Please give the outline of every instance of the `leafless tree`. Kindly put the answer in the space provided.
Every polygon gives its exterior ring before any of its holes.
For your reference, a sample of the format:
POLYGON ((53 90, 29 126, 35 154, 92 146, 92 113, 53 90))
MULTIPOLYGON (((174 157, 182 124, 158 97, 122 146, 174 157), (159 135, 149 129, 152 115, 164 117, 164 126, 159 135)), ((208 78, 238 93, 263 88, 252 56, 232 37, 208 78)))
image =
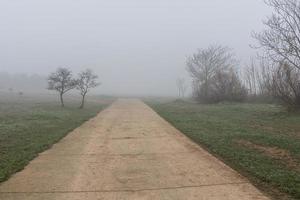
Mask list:
POLYGON ((289 64, 285 62, 276 63, 270 62, 266 59, 261 59, 259 64, 255 64, 255 71, 257 72, 255 76, 255 80, 257 81, 257 94, 261 101, 264 97, 268 101, 270 101, 272 97, 279 100, 289 106, 295 108, 299 108, 300 104, 300 71, 296 68, 289 66, 289 64))
POLYGON ((187 91, 187 86, 184 78, 178 78, 176 81, 177 88, 178 90, 178 94, 179 98, 183 98, 185 97, 186 89, 187 91))
POLYGON ((268 57, 275 63, 285 62, 291 67, 300 69, 300 0, 266 0, 265 3, 274 9, 274 13, 266 20, 264 22, 266 29, 260 33, 254 33, 252 37, 256 38, 259 43, 259 47, 263 48, 268 57))
POLYGON ((280 100, 284 103, 289 107, 294 109, 296 108, 300 108, 300 71, 296 68, 289 66, 289 64, 285 62, 278 63, 276 64, 272 62, 271 63, 266 60, 261 60, 260 65, 256 65, 256 69, 258 73, 256 73, 256 78, 258 85, 258 95, 261 97, 267 98, 268 101, 270 96, 280 100))
POLYGON ((220 45, 214 45, 216 46, 211 46, 205 49, 198 49, 198 52, 194 54, 190 57, 187 60, 187 69, 193 79, 197 80, 198 84, 203 84, 205 87, 204 95, 208 94, 208 92, 209 80, 215 75, 218 70, 226 70, 233 66, 236 62, 231 51, 228 47, 218 46, 220 45))
POLYGON ((252 58, 251 57, 251 61, 249 65, 247 65, 244 71, 244 75, 245 85, 248 89, 248 91, 249 95, 254 96, 258 95, 259 91, 258 86, 258 78, 259 74, 258 71, 258 67, 257 67, 254 59, 252 58))
POLYGON ((226 71, 218 71, 214 77, 212 79, 212 83, 210 87, 211 94, 210 97, 210 102, 215 103, 213 102, 230 101, 243 101, 247 96, 247 90, 242 83, 236 71, 232 68, 230 70, 226 71))
POLYGON ((92 70, 88 69, 84 71, 83 71, 78 75, 79 77, 77 81, 77 86, 75 87, 79 90, 82 97, 82 99, 81 103, 80 108, 83 108, 84 107, 86 94, 88 93, 91 88, 94 88, 101 84, 98 81, 97 83, 98 76, 94 74, 92 70))
POLYGON ((296 109, 300 109, 300 70, 296 69, 295 68, 290 66, 286 63, 280 63, 272 72, 272 80, 270 89, 273 95, 279 99, 291 108, 296 109))
POLYGON ((57 91, 59 94, 61 105, 63 108, 64 106, 64 102, 63 95, 67 92, 76 87, 76 79, 75 81, 72 77, 72 73, 69 69, 65 68, 58 68, 56 71, 56 72, 51 73, 49 77, 48 78, 48 89, 57 91))
POLYGON ((271 98, 273 94, 272 90, 273 86, 273 72, 275 68, 273 62, 269 62, 269 60, 262 57, 258 60, 260 61, 256 64, 255 64, 256 78, 255 78, 257 82, 257 94, 262 97, 269 98, 271 98))
POLYGON ((270 96, 270 92, 269 94, 270 88, 269 89, 272 72, 271 74, 271 68, 272 64, 262 57, 258 57, 258 59, 251 58, 251 63, 244 68, 243 78, 245 87, 248 89, 248 93, 249 97, 257 97, 261 98, 263 96, 270 96))
POLYGON ((216 90, 217 85, 224 86, 221 82, 217 82, 224 79, 220 79, 228 75, 232 77, 232 73, 231 73, 237 62, 231 50, 227 47, 217 45, 215 46, 211 46, 205 49, 199 49, 197 53, 193 54, 192 56, 187 59, 187 69, 193 79, 193 92, 196 97, 199 101, 208 102, 214 101, 220 98, 215 98, 216 92, 221 90, 216 90))
POLYGON ((270 60, 269 66, 264 65, 262 69, 262 77, 263 87, 264 91, 267 91, 275 97, 279 99, 287 105, 290 106, 300 108, 300 0, 266 0, 267 5, 268 5, 274 9, 274 13, 264 23, 266 29, 260 33, 254 33, 254 38, 256 38, 259 44, 259 47, 263 49, 266 55, 265 58, 270 60))

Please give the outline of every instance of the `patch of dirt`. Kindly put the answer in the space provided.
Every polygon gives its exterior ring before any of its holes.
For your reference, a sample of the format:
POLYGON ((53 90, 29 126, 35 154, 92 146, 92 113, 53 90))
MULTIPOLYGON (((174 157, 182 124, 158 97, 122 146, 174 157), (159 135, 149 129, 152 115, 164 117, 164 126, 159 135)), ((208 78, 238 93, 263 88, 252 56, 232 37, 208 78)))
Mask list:
POLYGON ((300 167, 296 160, 292 157, 288 151, 277 147, 271 147, 255 144, 249 141, 245 140, 238 140, 237 142, 238 144, 246 147, 252 149, 257 150, 268 156, 273 158, 279 160, 283 161, 289 168, 297 169, 300 170, 300 167))
POLYGON ((274 127, 262 125, 260 124, 254 124, 249 126, 252 128, 257 129, 261 129, 267 131, 272 131, 272 132, 277 130, 274 128, 274 127))
POLYGON ((300 137, 300 132, 296 130, 299 130, 299 127, 290 126, 286 126, 285 129, 286 130, 280 130, 277 128, 272 126, 268 126, 261 124, 255 124, 255 122, 252 123, 254 124, 249 125, 250 128, 263 130, 269 132, 276 133, 280 133, 286 135, 288 135, 294 137, 300 137))

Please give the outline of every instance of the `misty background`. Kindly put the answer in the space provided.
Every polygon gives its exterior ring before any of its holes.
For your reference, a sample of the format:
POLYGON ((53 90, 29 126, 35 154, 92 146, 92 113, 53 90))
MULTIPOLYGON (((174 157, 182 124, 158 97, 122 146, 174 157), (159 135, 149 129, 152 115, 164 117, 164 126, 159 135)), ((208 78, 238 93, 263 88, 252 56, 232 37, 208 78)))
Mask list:
POLYGON ((260 31, 262 27, 262 20, 271 13, 262 0, 154 0, 150 1, 146 0, 53 0, 49 1, 31 0, 22 1, 16 0, 0 0, 0 27, 1 31, 0 42, 0 90, 8 90, 12 88, 17 91, 30 91, 47 92, 47 86, 46 77, 58 67, 66 67, 71 69, 75 74, 86 68, 92 69, 100 78, 101 86, 95 89, 94 93, 112 95, 146 95, 169 96, 177 95, 176 81, 177 77, 185 77, 188 82, 189 80, 185 64, 186 58, 199 48, 204 48, 211 44, 219 44, 231 47, 240 61, 240 67, 249 62, 249 58, 255 55, 255 50, 248 46, 256 42, 251 37, 251 31, 260 31))

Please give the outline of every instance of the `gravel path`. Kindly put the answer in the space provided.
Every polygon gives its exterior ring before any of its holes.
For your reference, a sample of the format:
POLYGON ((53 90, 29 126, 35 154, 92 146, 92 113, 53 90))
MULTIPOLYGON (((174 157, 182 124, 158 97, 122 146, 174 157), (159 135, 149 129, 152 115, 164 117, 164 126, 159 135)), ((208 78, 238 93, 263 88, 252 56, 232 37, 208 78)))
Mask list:
POLYGON ((124 200, 269 200, 246 179, 191 141, 161 118, 150 108, 141 101, 133 99, 120 99, 98 115, 73 131, 47 151, 41 154, 35 159, 22 171, 16 174, 7 181, 0 185, 0 200, 6 200, 124 200))

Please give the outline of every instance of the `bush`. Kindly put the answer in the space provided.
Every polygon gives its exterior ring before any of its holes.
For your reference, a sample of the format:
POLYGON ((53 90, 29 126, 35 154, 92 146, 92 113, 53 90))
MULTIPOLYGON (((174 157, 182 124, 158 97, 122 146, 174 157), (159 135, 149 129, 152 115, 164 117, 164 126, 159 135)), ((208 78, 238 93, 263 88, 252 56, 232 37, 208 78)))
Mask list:
POLYGON ((224 101, 230 101, 239 102, 244 101, 247 97, 247 89, 242 85, 241 81, 232 68, 231 70, 227 71, 218 71, 211 79, 208 83, 208 85, 202 84, 197 85, 197 83, 194 87, 194 97, 195 97, 197 101, 204 103, 218 103, 224 101))

